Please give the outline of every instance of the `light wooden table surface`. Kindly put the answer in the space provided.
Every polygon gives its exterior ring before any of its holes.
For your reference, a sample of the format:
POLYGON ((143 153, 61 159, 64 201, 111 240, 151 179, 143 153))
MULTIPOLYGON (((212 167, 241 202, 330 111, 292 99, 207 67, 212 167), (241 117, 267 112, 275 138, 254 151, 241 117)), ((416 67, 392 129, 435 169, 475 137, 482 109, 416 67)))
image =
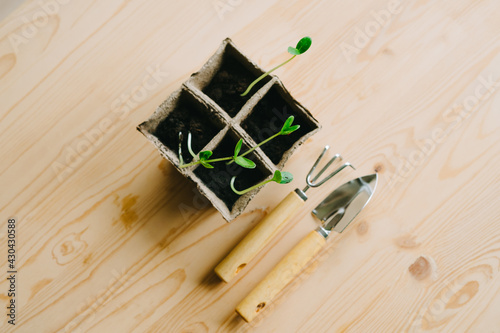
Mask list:
MULTIPOLYGON (((224 0, 192 1, 127 1, 29 0, 3 20, 0 26, 0 205, 1 271, 7 276, 7 218, 17 218, 17 313, 15 331, 2 312, 1 332, 481 332, 500 332, 500 3, 496 1, 290 1, 224 0), (324 128, 298 150, 285 167, 297 177, 291 185, 270 184, 259 193, 241 217, 229 224, 197 195, 195 187, 166 162, 135 127, 212 55, 223 38, 230 36, 244 52, 266 69, 287 58, 286 49, 306 34, 314 38, 311 50, 276 72, 295 97, 311 110, 324 128), (309 212, 331 189, 352 178, 374 172, 379 171, 378 189, 369 205, 342 235, 330 241, 313 263, 284 290, 280 297, 249 325, 234 313, 235 306, 296 243, 318 224, 309 212), (283 235, 274 240, 231 284, 223 284, 213 274, 213 268, 248 231, 293 188, 303 186, 306 172, 325 143, 357 167, 357 171, 344 171, 326 186, 310 191, 310 200, 283 235)), ((0 281, 2 308, 9 302, 7 279, 0 281)))

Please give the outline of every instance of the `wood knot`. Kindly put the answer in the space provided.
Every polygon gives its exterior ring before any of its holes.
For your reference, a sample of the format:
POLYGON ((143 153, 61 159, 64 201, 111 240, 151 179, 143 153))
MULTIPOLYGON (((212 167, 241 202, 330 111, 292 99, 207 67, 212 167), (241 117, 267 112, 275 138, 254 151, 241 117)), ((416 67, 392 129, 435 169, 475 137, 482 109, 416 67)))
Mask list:
POLYGON ((394 240, 395 244, 399 247, 407 249, 417 247, 421 244, 416 240, 416 236, 408 234, 400 236, 395 239, 394 240))
POLYGON ((386 55, 393 56, 394 54, 394 53, 390 48, 386 48, 382 50, 382 53, 386 55))
POLYGON ((170 168, 168 164, 170 164, 166 161, 168 160, 162 159, 160 163, 158 165, 158 169, 160 169, 160 170, 164 176, 168 176, 170 172, 170 168))
POLYGON ((60 265, 64 265, 68 263, 73 260, 82 253, 83 253, 87 246, 86 242, 80 239, 82 233, 72 233, 66 236, 57 244, 56 244, 52 250, 52 256, 55 261, 60 265))
POLYGON ((90 261, 92 257, 92 253, 90 253, 84 258, 83 263, 83 264, 87 264, 91 262, 90 261))
POLYGON ((423 256, 420 256, 408 269, 410 273, 415 279, 420 281, 425 279, 431 275, 433 269, 432 265, 428 259, 423 256))
POLYGON ((377 163, 376 165, 375 163, 374 170, 376 173, 380 173, 384 171, 385 168, 384 167, 382 163, 377 163))
POLYGON ((467 303, 476 295, 479 290, 479 283, 476 281, 470 281, 464 285, 460 290, 451 297, 449 302, 447 305, 448 308, 459 308, 467 303))
POLYGON ((363 220, 357 224, 356 230, 359 235, 363 235, 367 233, 369 227, 367 222, 363 220))
POLYGON ((67 241, 62 244, 61 243, 60 249, 60 253, 64 256, 65 256, 69 254, 74 251, 74 247, 71 241, 67 241))
POLYGON ((117 206, 121 206, 121 213, 119 219, 115 219, 113 222, 114 225, 118 220, 122 222, 126 230, 130 229, 134 223, 138 220, 138 216, 133 206, 137 203, 138 196, 130 194, 125 197, 121 200, 121 205, 119 200, 119 196, 115 194, 114 202, 117 206))

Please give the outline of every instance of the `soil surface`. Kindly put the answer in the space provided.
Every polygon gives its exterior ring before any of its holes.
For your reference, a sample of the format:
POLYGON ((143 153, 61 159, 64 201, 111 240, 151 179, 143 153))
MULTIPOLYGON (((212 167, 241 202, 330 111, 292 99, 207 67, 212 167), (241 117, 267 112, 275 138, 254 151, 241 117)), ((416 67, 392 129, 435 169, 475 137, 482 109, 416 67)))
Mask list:
POLYGON ((248 69, 232 56, 225 53, 221 66, 208 85, 202 91, 207 95, 232 117, 238 113, 251 96, 267 82, 270 80, 269 76, 259 81, 245 97, 240 96, 247 88, 257 77, 248 69))
MULTIPOLYGON (((193 171, 214 193, 218 197, 225 203, 227 207, 231 210, 235 202, 240 196, 233 192, 230 187, 230 181, 233 176, 237 176, 234 187, 238 190, 243 190, 260 182, 270 175, 264 168, 260 169, 260 163, 252 153, 246 156, 257 164, 256 169, 249 169, 243 168, 234 163, 227 165, 225 161, 212 163, 214 169, 208 169, 200 165, 193 171)), ((215 149, 211 158, 219 158, 233 156, 235 146, 237 142, 230 134, 227 134, 216 149, 215 149)), ((245 151, 249 149, 244 145, 241 151, 245 151)))
POLYGON ((285 152, 293 146, 293 144, 303 136, 317 127, 301 113, 291 106, 282 98, 277 89, 273 87, 269 91, 257 104, 247 118, 243 121, 242 126, 245 131, 258 143, 280 131, 284 123, 288 117, 293 115, 295 117, 293 125, 300 125, 299 129, 289 135, 279 136, 260 147, 273 163, 278 164, 285 152))
POLYGON ((223 127, 223 126, 213 114, 213 110, 208 110, 205 106, 197 101, 188 93, 183 90, 176 107, 158 126, 154 134, 162 143, 173 151, 178 152, 179 138, 179 132, 183 132, 182 145, 182 155, 185 163, 191 161, 192 157, 187 148, 187 133, 191 131, 192 137, 192 148, 196 155, 223 127))

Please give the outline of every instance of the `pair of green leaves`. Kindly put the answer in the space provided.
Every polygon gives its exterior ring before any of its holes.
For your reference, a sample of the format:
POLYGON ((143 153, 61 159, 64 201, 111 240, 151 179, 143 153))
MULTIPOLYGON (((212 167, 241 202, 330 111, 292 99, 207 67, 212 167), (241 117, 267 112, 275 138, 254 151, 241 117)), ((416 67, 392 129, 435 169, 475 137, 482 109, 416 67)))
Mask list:
POLYGON ((232 177, 232 178, 230 182, 230 186, 233 191, 234 192, 239 195, 242 195, 273 181, 279 184, 285 184, 289 183, 293 180, 293 176, 291 173, 287 172, 282 172, 278 170, 276 170, 273 175, 272 179, 266 180, 262 182, 243 190, 238 190, 235 188, 235 184, 236 176, 232 177))
POLYGON ((211 156, 214 153, 211 151, 203 151, 199 153, 200 164, 202 164, 205 168, 209 168, 210 169, 214 168, 212 165, 207 162, 207 161, 211 156))
POLYGON ((300 128, 300 125, 294 125, 292 126, 294 120, 294 116, 290 116, 285 122, 280 132, 281 135, 288 135, 300 128))
POLYGON ((252 169, 256 167, 256 164, 251 160, 242 156, 238 156, 240 151, 242 147, 243 141, 241 138, 236 145, 235 148, 233 158, 234 162, 239 165, 245 168, 252 169))
POLYGON ((289 172, 282 172, 278 170, 277 169, 274 173, 273 178, 270 180, 280 184, 285 184, 290 183, 293 179, 293 175, 289 172))
POLYGON ((292 46, 288 47, 288 52, 293 55, 299 55, 305 53, 310 47, 312 43, 312 41, 310 37, 302 37, 304 38, 300 39, 295 48, 291 47, 292 46))
MULTIPOLYGON (((252 169, 256 167, 255 163, 249 159, 242 156, 238 156, 240 152, 242 147, 243 141, 241 138, 236 145, 232 159, 233 159, 235 163, 245 168, 252 169)), ((211 151, 203 151, 199 153, 199 163, 206 168, 210 169, 214 168, 209 162, 209 158, 212 156, 213 152, 211 151)), ((222 158, 227 160, 232 158, 222 158)), ((216 161, 215 159, 210 162, 216 161)), ((221 159, 216 159, 219 160, 221 159)))
MULTIPOLYGON (((256 167, 255 163, 249 159, 242 156, 238 156, 240 152, 242 147, 243 141, 244 140, 240 139, 235 147, 233 158, 234 162, 242 167, 252 169, 256 167)), ((290 116, 285 122, 281 130, 277 135, 288 135, 300 128, 300 125, 292 125, 294 120, 294 116, 290 116)))

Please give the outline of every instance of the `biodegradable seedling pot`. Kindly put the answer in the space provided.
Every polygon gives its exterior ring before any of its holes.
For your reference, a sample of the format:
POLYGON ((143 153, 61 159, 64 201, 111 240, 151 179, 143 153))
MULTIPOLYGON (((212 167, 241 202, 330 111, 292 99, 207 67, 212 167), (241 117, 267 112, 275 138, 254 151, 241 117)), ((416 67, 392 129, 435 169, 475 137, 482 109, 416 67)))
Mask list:
POLYGON ((310 112, 294 99, 275 75, 269 75, 255 86, 252 93, 244 97, 239 96, 251 83, 265 71, 241 53, 228 37, 222 43, 216 52, 199 71, 195 73, 176 91, 172 93, 138 129, 154 144, 163 157, 167 159, 185 176, 195 182, 200 191, 222 215, 227 221, 231 221, 240 214, 261 188, 256 189, 240 196, 230 189, 230 178, 237 176, 235 184, 236 189, 244 189, 272 177, 274 170, 281 169, 298 146, 321 128, 310 112), (213 163, 214 169, 207 169, 199 164, 184 168, 179 168, 179 131, 185 135, 181 143, 182 156, 186 164, 194 158, 188 153, 186 136, 189 131, 192 135, 192 147, 195 153, 206 150, 213 150, 213 158, 231 156, 239 139, 243 139, 243 152, 279 131, 287 118, 293 115, 295 119, 294 124, 300 125, 300 129, 286 136, 280 136, 261 146, 247 156, 256 163, 256 169, 243 169, 235 163, 228 165, 224 162, 213 163))

